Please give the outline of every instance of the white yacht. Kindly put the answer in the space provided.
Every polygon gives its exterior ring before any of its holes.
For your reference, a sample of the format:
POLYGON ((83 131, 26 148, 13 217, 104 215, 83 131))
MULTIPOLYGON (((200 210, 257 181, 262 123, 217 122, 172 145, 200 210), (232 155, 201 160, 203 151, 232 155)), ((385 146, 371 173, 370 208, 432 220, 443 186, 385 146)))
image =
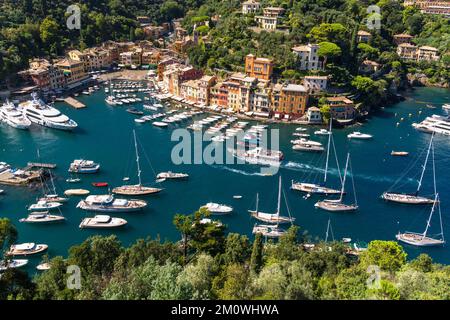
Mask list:
POLYGON ((132 212, 141 210, 147 206, 147 202, 143 200, 114 199, 113 195, 91 195, 86 198, 78 203, 77 208, 84 210, 102 212, 132 212))
POLYGON ((36 93, 31 94, 33 99, 19 105, 23 108, 23 114, 33 123, 55 129, 66 130, 73 130, 78 126, 76 122, 72 120, 55 108, 45 104, 42 100, 38 98, 36 93))
POLYGON ((445 112, 449 113, 450 111, 450 103, 445 103, 447 104, 443 104, 442 108, 445 112))
POLYGON ((271 150, 265 149, 261 147, 257 147, 248 151, 242 150, 235 150, 232 152, 235 157, 248 163, 253 164, 269 165, 274 166, 279 166, 284 158, 284 156, 282 152, 278 150, 271 150))
POLYGON ((28 264, 28 259, 13 259, 11 260, 0 260, 0 271, 6 271, 7 269, 18 268, 22 267, 28 264))
POLYGON ((314 132, 315 135, 329 135, 330 133, 331 132, 326 129, 321 129, 319 130, 314 132))
POLYGON ((233 208, 229 206, 221 204, 210 202, 200 208, 206 208, 211 214, 224 214, 231 213, 233 210, 233 208))
POLYGON ((30 211, 44 211, 53 210, 58 208, 62 206, 63 204, 59 202, 51 202, 39 200, 36 204, 29 205, 31 206, 27 209, 30 211))
POLYGON ((7 100, 0 108, 0 122, 2 121, 14 128, 21 129, 27 129, 31 126, 31 121, 23 115, 23 110, 19 107, 17 107, 12 103, 7 100))
POLYGON ((119 227, 123 226, 127 224, 127 220, 120 218, 111 217, 108 215, 97 215, 92 218, 84 218, 81 223, 80 222, 79 228, 110 228, 119 227))
POLYGON ((265 237, 272 238, 278 238, 283 235, 286 231, 285 230, 280 228, 276 225, 264 225, 260 224, 260 225, 255 224, 255 225, 252 232, 254 234, 260 233, 261 234, 265 237))
POLYGON ((433 132, 445 135, 450 136, 450 117, 446 116, 433 115, 430 117, 428 117, 420 123, 413 123, 412 126, 416 129, 427 133, 431 133, 433 132))
POLYGON ((70 165, 68 171, 72 173, 95 173, 100 169, 100 165, 99 164, 94 162, 95 161, 80 159, 76 159, 78 160, 74 160, 70 165))
POLYGON ((373 138, 373 136, 369 134, 365 134, 360 132, 355 131, 355 132, 349 134, 346 136, 350 139, 369 139, 373 138))
POLYGON ((19 221, 23 223, 44 223, 61 222, 65 220, 65 217, 61 215, 52 215, 47 211, 45 212, 33 212, 28 215, 28 217, 20 219, 19 221))
POLYGON ((182 173, 176 173, 169 171, 167 172, 162 172, 157 175, 157 179, 163 179, 161 178, 168 179, 186 179, 190 176, 188 174, 182 173))
POLYGON ((23 244, 19 244, 11 245, 11 246, 9 250, 6 254, 8 256, 25 256, 40 253, 48 249, 48 245, 44 244, 28 243, 21 243, 23 244))

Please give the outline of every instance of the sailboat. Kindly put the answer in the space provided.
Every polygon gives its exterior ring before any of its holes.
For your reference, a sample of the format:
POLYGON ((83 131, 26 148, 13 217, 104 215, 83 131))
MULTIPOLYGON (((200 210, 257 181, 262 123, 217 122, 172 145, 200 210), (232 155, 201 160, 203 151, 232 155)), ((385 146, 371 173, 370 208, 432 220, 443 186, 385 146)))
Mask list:
POLYGON ((400 232, 396 235, 396 239, 405 243, 417 246, 439 246, 445 244, 445 241, 443 231, 442 217, 440 207, 438 194, 436 193, 431 211, 429 216, 427 222, 425 229, 423 233, 408 232, 400 233, 400 232), (427 235, 429 228, 431 224, 431 220, 435 211, 436 211, 436 205, 438 209, 440 221, 440 232, 436 238, 431 237, 427 235))
POLYGON ((134 143, 135 147, 136 157, 137 168, 138 184, 136 185, 126 185, 114 188, 112 191, 115 194, 136 196, 154 194, 163 190, 159 188, 147 187, 143 186, 141 180, 141 172, 139 159, 139 155, 137 143, 135 130, 133 130, 134 143))
POLYGON ((269 213, 259 212, 258 208, 259 202, 259 194, 257 194, 256 203, 256 209, 254 210, 249 210, 250 215, 258 220, 269 223, 291 223, 296 220, 295 219, 295 218, 283 216, 280 216, 281 189, 282 184, 281 181, 281 177, 280 175, 279 180, 278 201, 277 208, 277 212, 275 213, 269 213))
POLYGON ((346 165, 339 199, 335 200, 336 199, 327 199, 323 201, 320 201, 315 204, 315 207, 318 208, 329 211, 333 211, 337 212, 358 210, 358 208, 355 189, 354 185, 353 174, 352 175, 352 180, 355 199, 354 204, 343 204, 343 198, 347 173, 350 160, 350 155, 348 152, 347 156, 346 165))
MULTIPOLYGON (((341 190, 334 189, 326 187, 325 185, 327 181, 328 165, 329 160, 330 148, 331 144, 333 144, 334 151, 336 159, 337 166, 339 172, 339 165, 334 144, 334 141, 332 137, 332 119, 330 119, 330 126, 328 138, 328 142, 326 158, 325 170, 323 184, 319 184, 300 182, 296 182, 292 181, 291 188, 293 190, 301 191, 310 194, 323 194, 327 195, 334 194, 340 194, 341 190)), ((342 177, 340 181, 342 182, 342 177)))
POLYGON ((52 173, 49 171, 52 188, 52 190, 50 190, 54 193, 49 194, 45 193, 43 197, 39 199, 39 201, 43 201, 58 202, 63 203, 68 201, 68 198, 62 197, 57 194, 52 173))
MULTIPOLYGON (((418 186, 416 192, 412 194, 399 193, 386 191, 380 196, 383 200, 401 203, 406 204, 414 204, 418 205, 425 204, 434 204, 434 199, 421 196, 419 194, 421 188, 424 175, 429 157, 431 151, 433 147, 434 132, 431 137, 430 142, 424 164, 422 170, 420 178, 418 182, 418 186)), ((433 157, 433 169, 434 167, 434 155, 433 157)), ((436 190, 436 185, 435 188, 436 190)))

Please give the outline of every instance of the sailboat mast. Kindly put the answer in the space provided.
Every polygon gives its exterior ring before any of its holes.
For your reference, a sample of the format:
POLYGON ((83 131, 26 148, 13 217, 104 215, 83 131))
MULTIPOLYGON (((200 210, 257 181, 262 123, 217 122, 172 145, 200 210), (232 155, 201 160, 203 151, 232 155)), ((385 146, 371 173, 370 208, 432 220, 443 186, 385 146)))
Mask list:
POLYGON ((54 183, 53 176, 51 172, 51 170, 49 170, 50 177, 53 190, 53 193, 56 194, 56 188, 54 183))
POLYGON ((342 182, 341 191, 340 195, 339 202, 342 202, 343 196, 345 189, 345 185, 347 173, 349 161, 349 154, 348 152, 346 162, 346 166, 344 172, 344 176, 342 182))
POLYGON ((331 142, 331 138, 332 132, 331 133, 332 125, 332 118, 329 119, 330 123, 328 139, 327 152, 326 157, 326 161, 324 177, 324 183, 326 182, 327 178, 328 165, 329 159, 330 146, 331 142))
POLYGON ((138 179, 139 184, 137 185, 141 186, 142 185, 141 180, 141 173, 139 160, 139 156, 137 143, 135 130, 133 130, 134 142, 135 146, 136 158, 137 167, 138 179))
POLYGON ((435 210, 436 204, 438 200, 438 194, 436 194, 435 197, 434 201, 429 218, 428 217, 427 224, 425 230, 423 234, 423 238, 425 238, 428 231, 433 214, 435 210))
POLYGON ((328 219, 328 221, 326 233, 325 242, 327 242, 328 238, 329 231, 330 225, 330 219, 328 219))
POLYGON ((434 133, 432 133, 429 146, 426 157, 421 174, 418 184, 418 187, 416 191, 416 196, 419 192, 421 187, 424 174, 428 160, 432 145, 434 136, 434 133))
POLYGON ((256 210, 256 215, 258 215, 259 203, 259 193, 257 193, 256 196, 256 208, 255 212, 256 210))
POLYGON ((279 185, 278 196, 277 213, 277 217, 278 217, 280 213, 281 197, 281 175, 279 178, 279 185))

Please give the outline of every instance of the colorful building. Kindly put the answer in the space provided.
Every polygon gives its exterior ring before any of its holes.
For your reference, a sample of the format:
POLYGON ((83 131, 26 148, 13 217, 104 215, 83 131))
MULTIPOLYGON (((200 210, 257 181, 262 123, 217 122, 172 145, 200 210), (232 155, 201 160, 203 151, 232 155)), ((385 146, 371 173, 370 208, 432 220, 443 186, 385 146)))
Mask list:
POLYGON ((322 62, 319 59, 318 52, 319 48, 319 44, 309 44, 297 46, 292 48, 293 53, 297 56, 297 62, 299 70, 322 70, 323 66, 322 62))
POLYGON ((253 77, 264 80, 270 80, 273 72, 273 60, 265 58, 258 58, 251 54, 246 56, 245 65, 245 71, 248 76, 253 77))

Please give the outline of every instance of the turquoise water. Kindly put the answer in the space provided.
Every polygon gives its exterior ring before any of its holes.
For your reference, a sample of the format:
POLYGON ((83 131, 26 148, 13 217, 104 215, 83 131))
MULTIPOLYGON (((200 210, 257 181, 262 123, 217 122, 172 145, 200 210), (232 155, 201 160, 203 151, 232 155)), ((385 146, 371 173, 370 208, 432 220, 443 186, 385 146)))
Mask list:
MULTIPOLYGON (((39 148, 42 162, 56 163, 59 167, 55 170, 57 190, 61 193, 68 188, 87 188, 95 195, 107 191, 92 187, 91 182, 107 181, 111 186, 123 185, 122 177, 135 175, 134 150, 131 133, 134 128, 146 155, 140 154, 144 182, 154 181, 153 169, 157 172, 170 170, 189 173, 188 181, 167 181, 162 184, 164 191, 159 194, 147 197, 150 206, 141 213, 127 213, 120 215, 129 221, 124 229, 104 231, 80 230, 78 226, 82 218, 90 214, 75 208, 80 198, 71 198, 62 211, 67 220, 64 224, 38 225, 22 224, 17 221, 27 214, 26 206, 34 202, 40 191, 35 189, 1 186, 7 194, 0 196, 0 216, 10 218, 19 230, 20 242, 30 241, 49 244, 49 256, 66 255, 67 249, 94 234, 116 234, 126 246, 139 238, 159 236, 163 239, 178 240, 180 236, 171 222, 175 213, 189 214, 208 201, 231 205, 235 209, 233 214, 221 218, 231 231, 250 235, 254 222, 246 211, 255 207, 255 193, 260 192, 260 211, 275 212, 276 206, 278 175, 266 176, 260 174, 257 165, 172 165, 171 151, 176 142, 169 141, 174 128, 187 126, 191 121, 165 129, 157 128, 148 123, 136 124, 133 116, 125 111, 126 107, 110 107, 104 101, 105 95, 102 90, 91 96, 80 96, 80 100, 87 105, 86 109, 76 110, 62 103, 56 104, 60 110, 79 123, 79 129, 71 133, 34 126, 29 132, 16 130, 5 125, 0 125, 0 161, 5 161, 17 167, 24 167, 28 161, 36 161, 39 148), (93 159, 101 164, 101 171, 95 175, 83 175, 81 184, 67 184, 69 162, 78 158, 93 159), (233 199, 233 195, 243 195, 241 200, 233 199)), ((315 209, 313 204, 320 198, 313 196, 305 201, 302 194, 289 189, 291 180, 309 179, 318 181, 323 173, 324 155, 296 152, 291 150, 290 141, 296 126, 278 124, 270 126, 280 129, 281 147, 286 159, 280 170, 289 207, 302 231, 306 230, 314 238, 324 238, 328 219, 331 218, 335 238, 350 237, 355 241, 368 241, 376 239, 392 240, 399 230, 423 232, 430 207, 413 207, 384 202, 379 198, 380 194, 396 182, 403 172, 427 146, 430 136, 414 130, 410 124, 434 113, 442 114, 441 105, 449 100, 450 90, 422 88, 410 93, 407 100, 377 113, 362 127, 335 130, 335 141, 340 163, 343 168, 347 151, 351 153, 356 188, 360 211, 343 214, 329 213, 315 209), (346 134, 355 130, 373 134, 375 139, 369 141, 348 141, 346 134), (408 158, 389 156, 392 150, 410 151, 408 158), (428 109, 425 103, 433 103, 438 109, 428 109)), ((436 137, 436 163, 445 235, 450 236, 450 170, 450 141, 448 137, 436 137)), ((439 262, 450 263, 450 252, 446 247, 418 248, 404 245, 411 259, 424 251, 439 262)), ((401 183, 401 191, 414 191, 420 167, 419 163, 401 183)), ((336 167, 331 157, 329 180, 332 186, 339 187, 336 167)), ((424 179, 424 193, 432 193, 431 175, 427 173, 424 179)), ((311 139, 326 142, 327 137, 311 134, 318 128, 309 128, 311 139)), ((39 263, 40 257, 31 257, 30 267, 39 263)), ((438 225, 438 219, 431 224, 432 232, 438 225)), ((347 201, 352 201, 352 192, 348 192, 347 201)), ((282 202, 282 211, 286 215, 286 206, 282 202)))

